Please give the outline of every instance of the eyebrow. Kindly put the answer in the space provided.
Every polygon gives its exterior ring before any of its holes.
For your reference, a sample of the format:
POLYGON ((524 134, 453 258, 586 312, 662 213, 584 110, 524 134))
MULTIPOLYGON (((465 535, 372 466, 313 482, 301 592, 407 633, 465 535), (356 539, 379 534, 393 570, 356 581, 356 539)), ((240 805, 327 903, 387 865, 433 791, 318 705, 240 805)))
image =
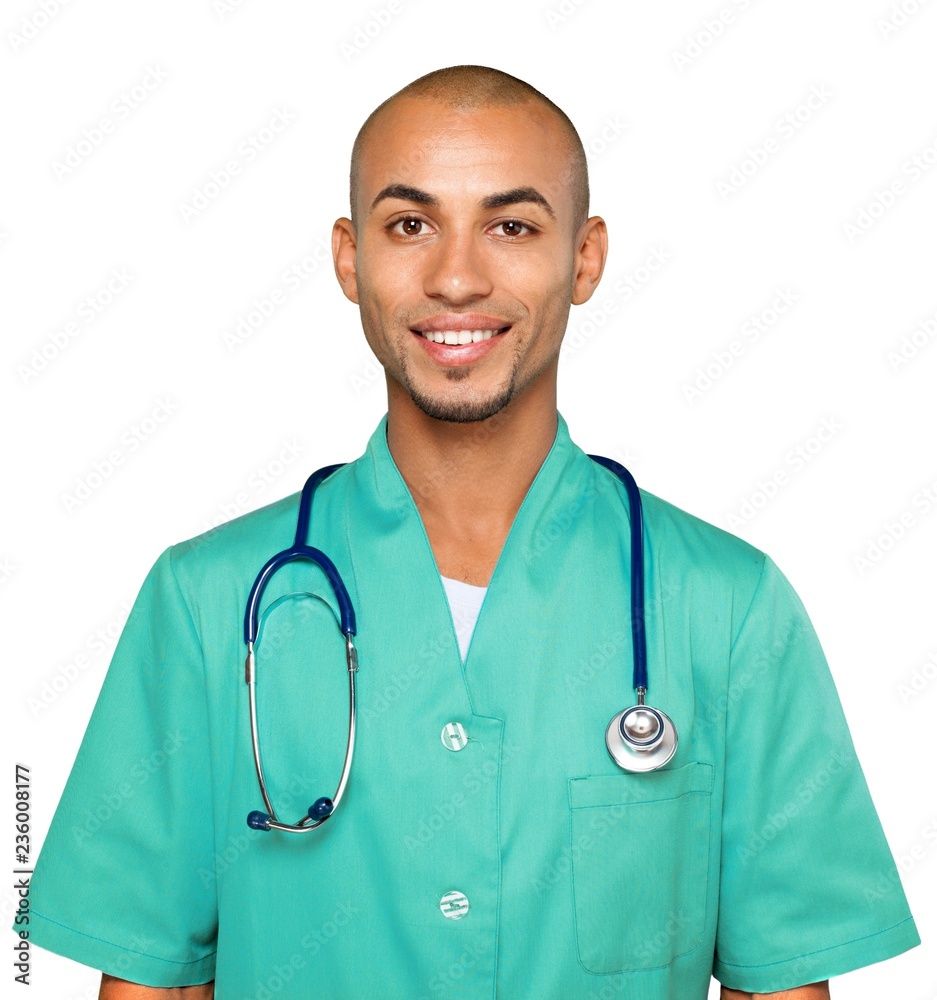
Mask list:
MULTIPOLYGON (((481 203, 481 209, 488 210, 523 203, 534 203, 544 208, 552 219, 556 219, 555 212, 545 197, 533 187, 527 186, 512 189, 487 196, 481 203)), ((369 211, 373 211, 379 202, 385 199, 394 198, 413 202, 431 207, 439 207, 439 200, 431 194, 420 189, 405 184, 395 183, 387 186, 380 191, 372 203, 369 211)))

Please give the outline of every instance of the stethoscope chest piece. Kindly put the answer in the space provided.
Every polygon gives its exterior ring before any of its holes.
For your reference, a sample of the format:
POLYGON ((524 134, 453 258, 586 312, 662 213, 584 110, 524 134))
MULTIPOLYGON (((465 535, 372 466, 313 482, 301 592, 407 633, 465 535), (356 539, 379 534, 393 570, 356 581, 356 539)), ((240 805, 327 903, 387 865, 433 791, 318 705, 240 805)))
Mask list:
POLYGON ((618 766, 630 772, 645 772, 660 768, 671 760, 677 748, 677 733, 673 722, 667 715, 659 710, 643 704, 638 704, 622 710, 613 717, 606 730, 606 743, 609 754, 618 766))

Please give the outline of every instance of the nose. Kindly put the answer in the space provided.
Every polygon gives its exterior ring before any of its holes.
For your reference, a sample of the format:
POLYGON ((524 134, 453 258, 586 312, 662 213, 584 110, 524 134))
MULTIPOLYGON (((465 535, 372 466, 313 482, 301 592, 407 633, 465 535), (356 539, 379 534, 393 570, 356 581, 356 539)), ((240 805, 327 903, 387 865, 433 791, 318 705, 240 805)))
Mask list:
POLYGON ((443 299, 455 305, 489 295, 493 289, 491 277, 490 262, 486 260, 484 249, 471 232, 450 232, 436 241, 432 254, 428 259, 424 282, 424 291, 428 296, 443 299))

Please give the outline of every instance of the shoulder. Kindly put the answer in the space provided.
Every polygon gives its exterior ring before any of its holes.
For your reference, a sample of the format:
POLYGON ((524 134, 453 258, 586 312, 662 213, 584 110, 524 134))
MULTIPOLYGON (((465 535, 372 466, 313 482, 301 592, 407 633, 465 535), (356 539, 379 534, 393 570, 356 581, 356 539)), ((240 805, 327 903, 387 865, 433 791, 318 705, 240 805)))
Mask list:
POLYGON ((294 493, 255 510, 225 522, 202 533, 169 546, 162 556, 184 593, 195 594, 205 587, 216 588, 225 582, 253 577, 272 554, 293 544, 300 493, 294 493))
POLYGON ((662 567, 672 566, 681 573, 685 581, 710 589, 713 585, 733 591, 736 595, 752 597, 770 560, 765 553, 739 537, 700 518, 642 489, 641 493, 644 514, 646 543, 653 559, 662 567))
MULTIPOLYGON (((256 574, 264 563, 274 554, 292 546, 295 538, 302 491, 297 491, 264 506, 227 521, 200 534, 171 545, 165 554, 179 579, 210 576, 217 581, 219 574, 228 572, 256 574)), ((340 506, 345 502, 345 493, 354 479, 353 471, 360 458, 340 467, 319 484, 315 492, 314 510, 318 510, 336 503, 340 506)))

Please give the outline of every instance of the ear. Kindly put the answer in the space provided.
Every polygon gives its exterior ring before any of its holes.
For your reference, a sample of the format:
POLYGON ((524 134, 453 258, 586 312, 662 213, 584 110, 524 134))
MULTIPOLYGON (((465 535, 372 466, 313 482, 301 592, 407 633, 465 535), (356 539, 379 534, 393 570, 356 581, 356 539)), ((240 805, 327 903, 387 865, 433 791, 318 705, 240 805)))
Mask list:
POLYGON ((606 224, 601 217, 595 216, 588 219, 580 228, 576 237, 575 271, 571 303, 578 306, 589 300, 597 287, 602 276, 607 256, 608 245, 606 224))
POLYGON ((354 225, 350 219, 343 217, 334 222, 332 234, 332 250, 335 273, 345 295, 349 300, 357 304, 358 300, 356 265, 357 239, 354 225))

